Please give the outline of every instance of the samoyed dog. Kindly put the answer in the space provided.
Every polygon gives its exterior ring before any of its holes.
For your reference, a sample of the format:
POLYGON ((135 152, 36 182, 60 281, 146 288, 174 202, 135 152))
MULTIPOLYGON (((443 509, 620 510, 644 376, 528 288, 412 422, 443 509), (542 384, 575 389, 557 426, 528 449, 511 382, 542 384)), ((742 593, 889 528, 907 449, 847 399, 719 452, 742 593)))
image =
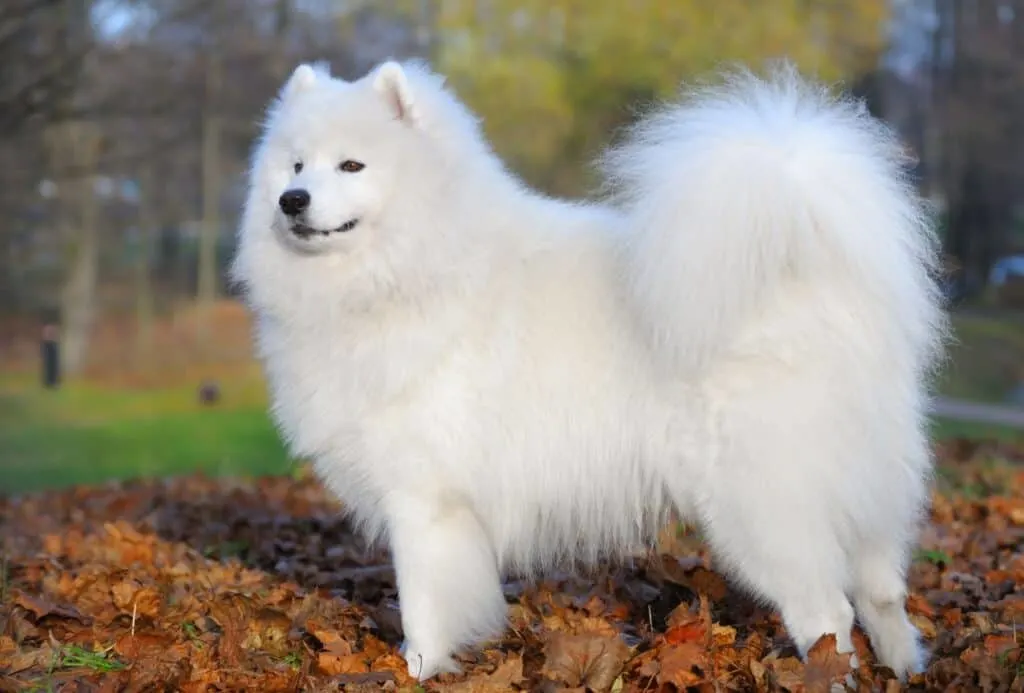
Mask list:
POLYGON ((269 382, 274 419, 294 454, 314 460, 319 475, 369 537, 388 541, 395 564, 408 667, 420 681, 457 668, 453 654, 502 633, 506 621, 501 576, 594 561, 644 545, 674 515, 701 526, 719 568, 738 584, 779 609, 788 633, 803 654, 821 635, 835 633, 840 652, 853 651, 851 629, 858 615, 881 662, 903 675, 922 670, 926 655, 904 609, 908 558, 924 515, 932 460, 925 429, 930 379, 944 346, 945 320, 935 279, 938 249, 927 210, 904 175, 903 151, 893 134, 856 102, 803 79, 789 66, 758 76, 745 70, 683 91, 677 100, 651 112, 600 161, 608 189, 590 203, 553 199, 526 188, 491 151, 477 119, 428 66, 390 61, 349 83, 319 65, 299 65, 269 109, 254 155, 233 269, 255 318, 255 342, 269 382))

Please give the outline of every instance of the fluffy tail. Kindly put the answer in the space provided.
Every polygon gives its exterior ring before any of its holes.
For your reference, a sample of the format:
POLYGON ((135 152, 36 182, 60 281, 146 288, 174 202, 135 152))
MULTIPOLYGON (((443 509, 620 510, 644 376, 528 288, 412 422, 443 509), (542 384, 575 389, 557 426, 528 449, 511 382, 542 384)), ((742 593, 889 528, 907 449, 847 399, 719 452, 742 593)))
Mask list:
POLYGON ((763 79, 746 72, 730 76, 722 85, 694 89, 680 102, 640 122, 622 146, 611 151, 602 164, 631 221, 626 268, 635 305, 660 357, 668 359, 673 367, 689 370, 703 367, 767 301, 784 280, 807 278, 843 282, 884 310, 868 312, 885 323, 862 327, 886 333, 918 369, 930 369, 939 353, 944 329, 938 289, 934 279, 938 248, 926 209, 905 176, 903 151, 890 130, 856 101, 830 95, 825 89, 805 82, 788 65, 763 79))

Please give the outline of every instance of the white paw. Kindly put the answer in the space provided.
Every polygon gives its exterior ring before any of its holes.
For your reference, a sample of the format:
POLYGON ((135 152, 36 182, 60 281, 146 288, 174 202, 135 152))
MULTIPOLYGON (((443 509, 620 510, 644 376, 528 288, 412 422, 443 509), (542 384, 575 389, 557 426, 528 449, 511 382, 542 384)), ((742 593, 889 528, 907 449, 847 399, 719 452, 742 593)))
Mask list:
POLYGON ((424 681, 442 673, 461 673, 460 667, 450 655, 432 653, 428 650, 414 646, 410 646, 407 641, 401 645, 400 652, 407 663, 409 675, 420 681, 424 681))

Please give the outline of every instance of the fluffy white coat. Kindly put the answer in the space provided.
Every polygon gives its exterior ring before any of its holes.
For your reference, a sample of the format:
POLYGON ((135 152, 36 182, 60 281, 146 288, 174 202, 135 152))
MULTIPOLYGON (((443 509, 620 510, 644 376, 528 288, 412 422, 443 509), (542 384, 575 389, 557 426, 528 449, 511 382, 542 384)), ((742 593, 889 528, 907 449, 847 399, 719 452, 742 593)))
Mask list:
POLYGON ((741 72, 716 85, 687 89, 678 101, 645 118, 602 163, 612 193, 599 202, 573 203, 544 197, 524 187, 491 152, 476 120, 434 74, 421 65, 387 62, 354 83, 336 79, 320 66, 300 65, 270 109, 255 154, 233 270, 256 317, 256 342, 268 377, 274 417, 294 454, 312 458, 324 481, 370 536, 388 539, 395 561, 409 671, 423 680, 454 667, 453 652, 500 633, 507 614, 499 579, 508 570, 534 572, 567 560, 593 561, 650 540, 672 510, 701 526, 723 571, 780 609, 788 632, 803 653, 823 633, 837 633, 840 651, 850 651, 855 608, 882 662, 902 674, 922 669, 924 656, 904 609, 905 573, 926 498, 931 462, 925 427, 928 378, 940 354, 945 325, 933 273, 937 248, 925 207, 904 177, 899 142, 857 103, 835 96, 784 68, 764 78, 741 72), (281 196, 288 190, 309 196, 287 214, 281 196))

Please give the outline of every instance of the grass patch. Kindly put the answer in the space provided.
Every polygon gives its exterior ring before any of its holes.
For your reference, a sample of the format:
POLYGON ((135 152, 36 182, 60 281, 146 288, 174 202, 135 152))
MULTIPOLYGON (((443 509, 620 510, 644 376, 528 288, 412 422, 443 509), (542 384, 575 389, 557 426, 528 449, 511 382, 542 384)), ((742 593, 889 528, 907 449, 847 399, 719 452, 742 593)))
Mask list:
POLYGON ((939 383, 941 393, 949 397, 988 402, 1003 402, 1010 391, 1024 375, 1024 319, 1017 315, 994 316, 981 314, 959 313, 952 317, 956 340, 949 350, 949 361, 939 383))
POLYGON ((217 475, 241 476, 288 473, 292 465, 268 416, 261 386, 245 381, 221 383, 225 398, 215 406, 201 406, 192 387, 129 391, 104 389, 95 385, 75 384, 54 392, 40 390, 36 385, 8 379, 0 384, 0 492, 20 492, 73 484, 139 477, 161 477, 199 471, 217 475))
POLYGON ((76 645, 72 645, 64 648, 60 656, 60 667, 64 669, 79 669, 84 668, 99 673, 119 671, 125 668, 125 664, 110 656, 110 650, 91 651, 76 645))
POLYGON ((922 549, 916 551, 914 557, 915 561, 932 563, 938 566, 951 565, 952 559, 948 554, 943 551, 935 549, 922 549))
POLYGON ((1000 425, 956 420, 936 417, 932 419, 931 434, 934 440, 946 440, 956 438, 964 438, 978 440, 991 440, 1010 443, 1024 440, 1024 430, 1000 425))

